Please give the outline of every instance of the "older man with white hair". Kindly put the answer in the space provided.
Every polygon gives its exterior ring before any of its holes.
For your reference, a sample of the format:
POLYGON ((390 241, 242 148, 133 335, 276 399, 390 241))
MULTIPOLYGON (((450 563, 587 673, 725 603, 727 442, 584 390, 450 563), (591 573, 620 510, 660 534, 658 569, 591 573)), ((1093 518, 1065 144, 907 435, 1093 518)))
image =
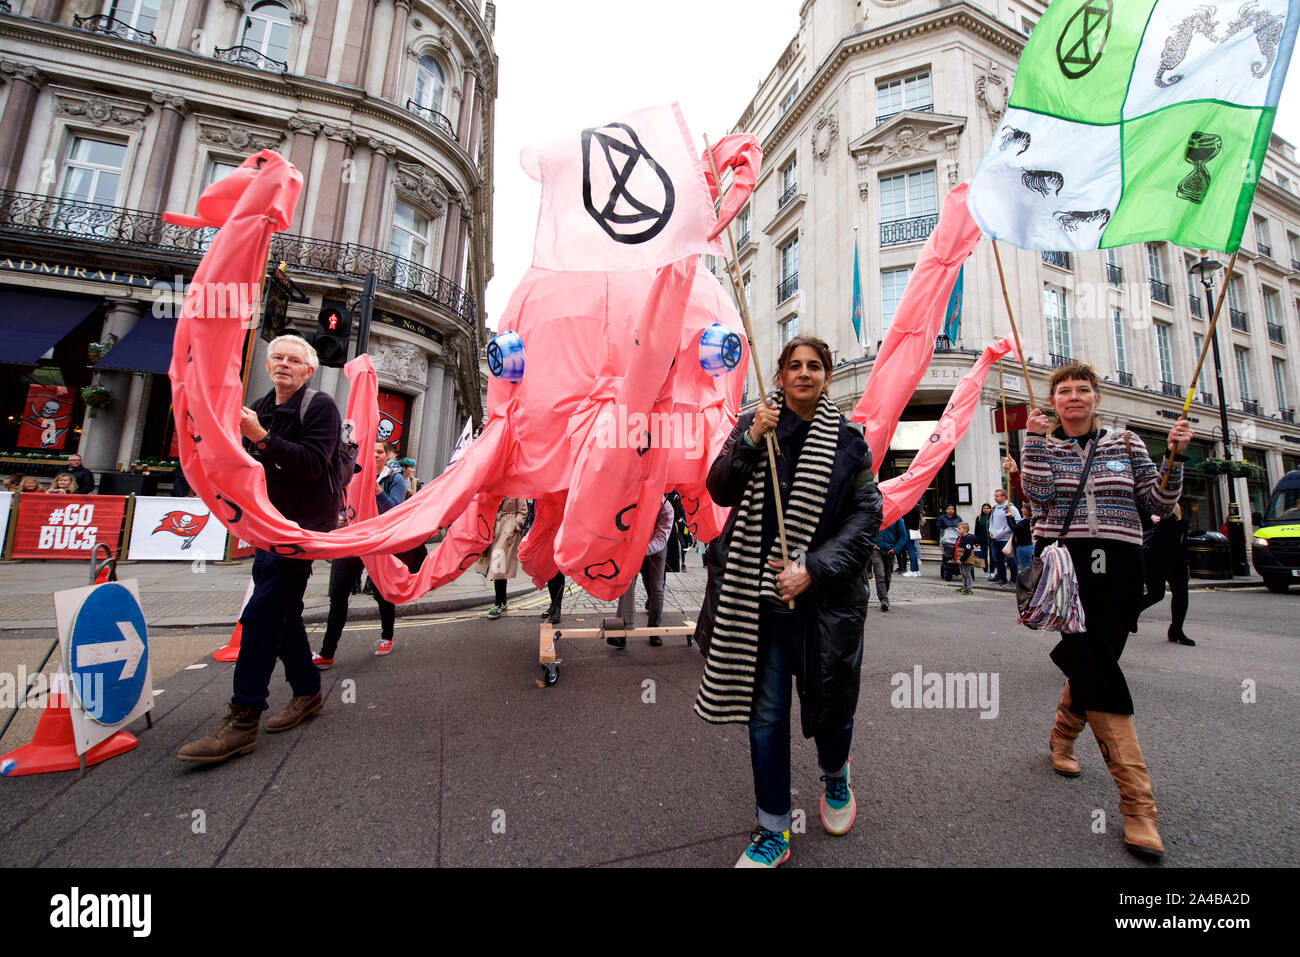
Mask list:
MULTIPOLYGON (((226 717, 211 734, 182 748, 177 757, 190 762, 217 763, 254 750, 277 658, 282 661, 293 695, 288 707, 268 721, 267 732, 287 731, 322 709, 319 671, 315 668, 302 617, 303 599, 312 562, 258 549, 252 565, 253 592, 240 618, 242 637, 234 674, 234 690, 226 717)), ((283 335, 268 344, 266 368, 274 389, 241 411, 240 426, 246 450, 264 465, 269 500, 288 519, 309 530, 326 531, 336 528, 343 497, 335 462, 342 426, 339 411, 329 394, 314 392, 308 397, 307 382, 319 364, 315 349, 299 336, 283 335)))

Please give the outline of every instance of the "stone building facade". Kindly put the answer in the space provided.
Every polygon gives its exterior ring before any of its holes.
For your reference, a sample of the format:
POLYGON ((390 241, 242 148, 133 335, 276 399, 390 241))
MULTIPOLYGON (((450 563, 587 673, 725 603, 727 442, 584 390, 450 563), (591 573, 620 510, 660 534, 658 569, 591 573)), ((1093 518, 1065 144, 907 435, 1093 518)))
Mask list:
MULTIPOLYGON (((497 72, 494 3, 475 0, 11 0, 0 5, 0 321, 25 345, 0 356, 10 373, 0 387, 8 418, 0 453, 31 452, 31 436, 18 443, 33 383, 66 387, 61 453, 77 451, 94 471, 115 472, 138 460, 168 458, 173 427, 166 369, 182 285, 191 278, 212 232, 164 225, 162 211, 191 212, 202 189, 263 147, 281 152, 305 175, 291 230, 274 237, 268 267, 283 263, 295 295, 287 307, 287 327, 312 336, 324 301, 356 307, 368 272, 376 273, 377 289, 369 346, 379 375, 382 402, 404 454, 417 459, 423 480, 439 473, 467 417, 482 417, 483 291, 492 274, 493 119, 497 72), (113 399, 88 417, 82 387, 102 385, 113 399), (107 352, 91 366, 92 344, 107 352)), ((324 368, 311 383, 343 403, 348 386, 339 369, 324 368)), ((266 392, 265 341, 256 338, 248 395, 266 392)), ((347 357, 356 351, 356 322, 347 357)))
MULTIPOLYGON (((948 190, 972 176, 1005 109, 1020 53, 1047 4, 1028 0, 804 0, 800 27, 733 129, 757 133, 765 151, 764 167, 751 201, 733 225, 761 361, 771 371, 783 342, 796 333, 824 338, 836 353, 831 394, 847 414, 862 394, 890 318, 948 190), (860 343, 851 319, 855 235, 865 312, 860 343)), ((1189 283, 1188 269, 1200 252, 1155 242, 1088 254, 1040 253, 1001 246, 1011 304, 1024 342, 1034 393, 1041 403, 1051 369, 1074 357, 1092 363, 1103 378, 1102 424, 1136 429, 1158 455, 1194 369, 1208 317, 1202 291, 1189 283)), ((1259 182, 1254 207, 1218 331, 1233 453, 1263 467, 1263 478, 1238 481, 1236 497, 1247 522, 1283 473, 1300 466, 1300 432, 1295 423, 1300 361, 1300 175, 1293 146, 1274 136, 1259 182)), ((962 316, 955 342, 940 338, 934 358, 906 412, 881 473, 884 478, 904 471, 938 419, 953 387, 989 342, 1010 332, 991 243, 982 242, 965 266, 962 316)), ((924 498, 927 516, 951 501, 970 519, 1000 483, 1001 433, 993 432, 992 413, 1000 398, 998 376, 991 374, 972 426, 924 498)), ((1213 364, 1208 364, 1192 408, 1195 460, 1222 454, 1213 364)), ((1198 527, 1217 528, 1226 516, 1227 479, 1188 470, 1189 506, 1198 527)), ((1027 401, 1022 374, 1008 361, 1005 369, 1006 399, 1011 404, 1027 401)), ((1224 294, 1223 271, 1218 272, 1214 295, 1224 294)))

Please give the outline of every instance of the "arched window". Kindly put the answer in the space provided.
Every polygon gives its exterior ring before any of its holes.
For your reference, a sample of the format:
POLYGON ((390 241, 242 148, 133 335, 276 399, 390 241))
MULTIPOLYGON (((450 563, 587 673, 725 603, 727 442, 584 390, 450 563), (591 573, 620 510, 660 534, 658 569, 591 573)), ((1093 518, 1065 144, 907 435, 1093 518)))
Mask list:
POLYGON ((263 0, 249 4, 244 20, 239 45, 250 48, 262 56, 283 63, 287 63, 291 29, 290 14, 285 6, 272 0, 263 0))
POLYGON ((433 57, 426 54, 419 59, 416 79, 414 100, 417 106, 427 110, 443 112, 443 101, 446 87, 445 74, 441 67, 433 57))

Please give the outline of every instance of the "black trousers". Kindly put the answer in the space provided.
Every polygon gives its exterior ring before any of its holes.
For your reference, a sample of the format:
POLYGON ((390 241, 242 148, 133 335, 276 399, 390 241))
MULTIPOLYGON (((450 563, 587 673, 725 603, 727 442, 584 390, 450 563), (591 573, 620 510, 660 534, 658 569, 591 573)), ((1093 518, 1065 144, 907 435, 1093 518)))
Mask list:
MULTIPOLYGON (((1138 545, 1107 539, 1067 539, 1065 543, 1073 561, 1085 618, 1085 630, 1078 633, 1062 633, 1060 641, 1051 652, 1051 658, 1069 679, 1073 712, 1080 715, 1089 710, 1130 715, 1134 713, 1132 698, 1119 662, 1142 605, 1144 576, 1142 549, 1138 545)), ((1047 542, 1040 539, 1039 552, 1047 542)))
POLYGON ((1189 605, 1189 571, 1186 563, 1170 566, 1151 561, 1147 566, 1145 572, 1146 596, 1142 603, 1142 611, 1163 601, 1167 583, 1171 598, 1171 623, 1168 634, 1175 636, 1182 636, 1189 605))
MULTIPOLYGON (((364 564, 360 557, 332 559, 329 586, 329 610, 326 629, 320 652, 321 657, 333 658, 347 618, 349 598, 360 577, 364 564)), ((376 588, 374 596, 379 607, 382 638, 391 639, 394 633, 395 606, 381 596, 376 588)))

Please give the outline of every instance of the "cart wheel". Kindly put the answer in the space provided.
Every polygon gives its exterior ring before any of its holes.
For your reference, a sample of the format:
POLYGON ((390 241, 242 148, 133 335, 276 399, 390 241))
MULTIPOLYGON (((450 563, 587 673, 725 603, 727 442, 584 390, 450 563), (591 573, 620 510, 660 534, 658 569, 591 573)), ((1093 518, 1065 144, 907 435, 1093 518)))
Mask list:
POLYGON ((543 688, 554 685, 558 680, 558 665, 545 665, 541 665, 542 672, 542 676, 537 683, 539 688, 543 688))

